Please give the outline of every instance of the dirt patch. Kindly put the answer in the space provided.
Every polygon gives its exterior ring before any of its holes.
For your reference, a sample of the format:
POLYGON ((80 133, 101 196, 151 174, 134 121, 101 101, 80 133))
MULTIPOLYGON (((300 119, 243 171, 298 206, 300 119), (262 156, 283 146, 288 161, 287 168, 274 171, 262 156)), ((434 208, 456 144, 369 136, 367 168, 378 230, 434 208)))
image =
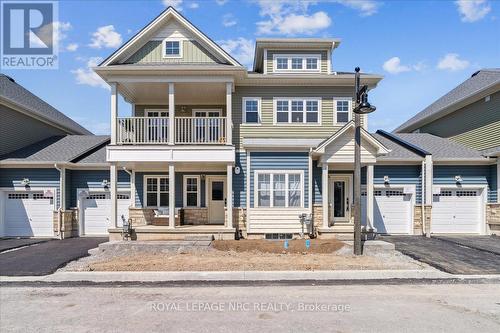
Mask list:
POLYGON ((244 252, 250 252, 273 253, 277 254, 286 253, 307 253, 330 254, 336 252, 344 246, 344 243, 337 240, 322 240, 314 239, 310 241, 310 247, 306 248, 306 240, 288 240, 288 248, 284 248, 285 241, 255 240, 237 240, 213 241, 212 244, 213 248, 220 251, 234 251, 239 253, 244 252))

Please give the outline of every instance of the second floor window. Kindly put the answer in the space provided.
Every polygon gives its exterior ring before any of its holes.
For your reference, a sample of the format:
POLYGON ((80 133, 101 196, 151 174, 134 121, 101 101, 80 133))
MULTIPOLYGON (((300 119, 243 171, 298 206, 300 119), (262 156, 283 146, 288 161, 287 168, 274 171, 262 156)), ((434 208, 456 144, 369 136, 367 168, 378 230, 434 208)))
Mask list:
POLYGON ((276 123, 319 123, 319 98, 315 98, 313 99, 277 99, 275 103, 276 113, 275 111, 276 117, 275 116, 276 123))
POLYGON ((321 58, 320 54, 294 55, 283 55, 275 55, 274 60, 274 70, 277 72, 319 72, 320 70, 319 61, 320 63, 321 58))
POLYGON ((260 98, 243 98, 243 122, 252 124, 251 123, 255 124, 260 123, 260 98))
POLYGON ((166 40, 164 43, 164 56, 167 57, 180 57, 181 55, 181 41, 177 40, 166 40))
POLYGON ((351 105, 352 101, 349 99, 340 99, 335 101, 335 118, 336 116, 335 122, 340 124, 349 122, 351 115, 350 117, 351 105))
POLYGON ((277 69, 285 70, 288 69, 288 58, 277 58, 276 61, 277 65, 277 69))

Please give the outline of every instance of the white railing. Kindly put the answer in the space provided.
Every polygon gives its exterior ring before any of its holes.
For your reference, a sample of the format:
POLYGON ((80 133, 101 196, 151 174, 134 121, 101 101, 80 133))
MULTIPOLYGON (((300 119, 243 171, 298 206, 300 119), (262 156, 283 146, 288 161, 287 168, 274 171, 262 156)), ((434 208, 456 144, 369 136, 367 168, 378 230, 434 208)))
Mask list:
MULTIPOLYGON (((117 118, 116 144, 169 144, 169 118, 163 117, 127 117, 125 118, 117 118)), ((226 118, 222 117, 175 117, 175 144, 222 144, 226 143, 226 118)))
POLYGON ((175 144, 222 144, 226 143, 226 117, 175 117, 175 144))
POLYGON ((117 118, 117 144, 168 144, 169 119, 162 117, 130 117, 126 118, 117 118))

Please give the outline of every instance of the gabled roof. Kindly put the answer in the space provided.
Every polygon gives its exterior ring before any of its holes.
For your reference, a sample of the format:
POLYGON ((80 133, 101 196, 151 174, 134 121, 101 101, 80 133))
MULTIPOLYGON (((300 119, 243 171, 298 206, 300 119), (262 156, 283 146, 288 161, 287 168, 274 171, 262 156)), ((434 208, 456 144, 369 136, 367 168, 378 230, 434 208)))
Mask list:
POLYGON ((51 124, 55 127, 59 127, 71 134, 76 134, 91 135, 92 133, 62 113, 32 93, 17 83, 11 78, 3 74, 0 74, 0 104, 6 105, 10 108, 15 109, 28 115, 42 120, 51 124))
POLYGON ((494 157, 500 157, 500 146, 499 146, 491 148, 482 150, 481 149, 481 153, 485 156, 494 157))
POLYGON ((478 100, 486 95, 500 91, 500 68, 494 68, 492 69, 483 69, 473 74, 471 77, 424 109, 395 129, 394 132, 410 132, 425 124, 441 117, 459 109, 478 100))
POLYGON ((101 67, 107 66, 117 62, 124 54, 131 55, 131 50, 135 51, 145 44, 146 41, 165 23, 170 19, 174 18, 179 22, 187 29, 195 35, 209 48, 230 64, 237 66, 242 66, 239 62, 217 44, 177 11, 172 7, 170 6, 166 9, 135 35, 131 38, 107 58, 98 66, 101 67))
POLYGON ((390 150, 388 154, 377 157, 377 161, 414 161, 418 162, 423 160, 424 158, 420 155, 411 150, 406 148, 402 145, 393 141, 390 139, 382 135, 378 133, 372 133, 372 136, 390 150))
POLYGON ((451 140, 426 133, 397 133, 393 135, 400 139, 423 149, 431 154, 434 161, 445 160, 486 160, 482 153, 476 150, 467 147, 451 140))
POLYGON ((6 155, 0 157, 0 164, 21 163, 58 163, 73 162, 77 159, 82 157, 96 149, 107 144, 110 140, 110 136, 80 135, 70 135, 66 136, 54 136, 17 150, 6 155))
MULTIPOLYGON (((328 138, 318 145, 314 151, 315 153, 319 153, 321 154, 325 152, 326 147, 336 140, 340 137, 346 134, 348 130, 356 128, 355 127, 354 121, 350 121, 340 129, 328 138)), ((363 141, 367 142, 374 147, 377 148, 377 153, 381 155, 386 154, 390 151, 379 141, 368 132, 365 129, 361 128, 361 138, 363 143, 363 141)))

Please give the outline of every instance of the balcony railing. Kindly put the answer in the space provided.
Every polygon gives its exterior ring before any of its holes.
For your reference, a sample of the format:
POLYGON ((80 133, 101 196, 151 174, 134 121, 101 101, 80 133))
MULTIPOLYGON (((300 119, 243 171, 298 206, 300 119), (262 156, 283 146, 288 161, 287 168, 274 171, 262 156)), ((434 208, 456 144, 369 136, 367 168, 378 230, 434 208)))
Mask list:
MULTIPOLYGON (((163 117, 129 117, 125 118, 117 118, 117 132, 116 144, 169 144, 169 133, 171 129, 169 122, 169 118, 163 117)), ((226 143, 226 117, 175 117, 175 131, 174 136, 175 144, 222 144, 226 143)))

